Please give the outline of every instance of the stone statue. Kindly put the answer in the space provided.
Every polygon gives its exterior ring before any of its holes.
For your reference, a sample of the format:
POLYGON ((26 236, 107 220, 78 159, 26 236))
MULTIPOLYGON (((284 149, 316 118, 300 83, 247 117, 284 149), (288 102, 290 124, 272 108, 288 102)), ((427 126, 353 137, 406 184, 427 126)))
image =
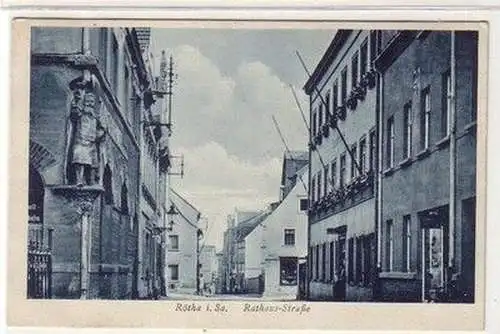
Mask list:
POLYGON ((73 92, 73 99, 71 103, 71 111, 70 116, 73 123, 73 133, 70 163, 70 171, 75 183, 80 186, 87 185, 93 185, 99 182, 99 147, 105 135, 105 128, 100 118, 98 98, 94 92, 83 84, 79 84, 73 92))

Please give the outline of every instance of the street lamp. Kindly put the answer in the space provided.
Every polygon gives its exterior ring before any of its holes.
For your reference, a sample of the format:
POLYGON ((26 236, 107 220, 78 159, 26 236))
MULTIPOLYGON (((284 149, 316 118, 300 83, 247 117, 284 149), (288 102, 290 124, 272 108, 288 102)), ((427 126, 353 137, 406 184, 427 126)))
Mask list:
POLYGON ((171 232, 173 231, 173 227, 175 224, 174 220, 173 220, 173 216, 177 215, 179 214, 176 209, 174 205, 172 204, 171 204, 169 209, 166 213, 167 217, 172 217, 170 220, 171 221, 167 224, 169 225, 167 229, 170 233, 171 232))

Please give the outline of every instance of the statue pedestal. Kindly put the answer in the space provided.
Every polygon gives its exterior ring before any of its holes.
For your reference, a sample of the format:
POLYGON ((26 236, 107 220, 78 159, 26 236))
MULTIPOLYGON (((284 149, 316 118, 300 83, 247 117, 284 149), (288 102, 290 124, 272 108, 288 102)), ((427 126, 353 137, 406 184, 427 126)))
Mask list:
POLYGON ((88 186, 66 185, 59 185, 50 187, 54 194, 60 195, 65 197, 69 200, 77 205, 79 214, 81 218, 80 222, 81 226, 81 247, 80 270, 80 299, 88 299, 90 257, 91 227, 91 215, 93 204, 96 199, 104 190, 100 185, 88 186))

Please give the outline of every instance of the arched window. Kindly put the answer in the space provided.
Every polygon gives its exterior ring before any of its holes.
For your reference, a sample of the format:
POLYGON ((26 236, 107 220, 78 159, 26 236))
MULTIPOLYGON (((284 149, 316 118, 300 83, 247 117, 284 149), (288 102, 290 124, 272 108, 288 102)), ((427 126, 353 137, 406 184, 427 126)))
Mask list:
POLYGON ((128 215, 129 211, 128 204, 128 190, 126 185, 125 182, 124 182, 121 189, 121 210, 122 214, 128 215))
POLYGON ((112 205, 113 203, 113 199, 112 178, 112 173, 110 168, 107 164, 104 171, 103 180, 104 192, 104 196, 105 204, 112 205))

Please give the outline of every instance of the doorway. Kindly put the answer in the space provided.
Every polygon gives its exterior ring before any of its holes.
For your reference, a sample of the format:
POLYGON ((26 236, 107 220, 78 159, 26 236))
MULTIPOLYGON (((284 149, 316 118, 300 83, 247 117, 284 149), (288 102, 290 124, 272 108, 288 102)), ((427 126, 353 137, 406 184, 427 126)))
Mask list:
POLYGON ((441 207, 443 208, 433 209, 420 214, 421 232, 421 264, 422 302, 437 302, 442 300, 444 293, 446 278, 446 271, 448 258, 447 254, 448 230, 448 207, 441 207))

